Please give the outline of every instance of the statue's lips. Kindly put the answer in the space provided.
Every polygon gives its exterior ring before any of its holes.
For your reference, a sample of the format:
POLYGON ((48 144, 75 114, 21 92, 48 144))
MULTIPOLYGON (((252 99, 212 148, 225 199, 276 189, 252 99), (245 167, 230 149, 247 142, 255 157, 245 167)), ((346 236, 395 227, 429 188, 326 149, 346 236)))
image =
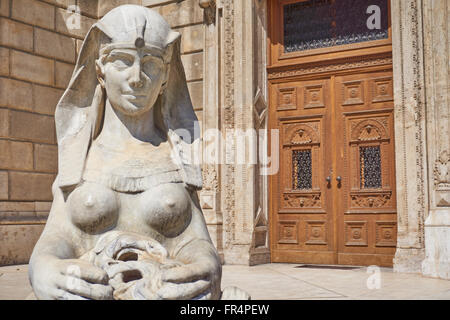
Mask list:
POLYGON ((148 96, 144 94, 123 94, 122 96, 127 99, 130 100, 142 100, 146 98, 148 96))

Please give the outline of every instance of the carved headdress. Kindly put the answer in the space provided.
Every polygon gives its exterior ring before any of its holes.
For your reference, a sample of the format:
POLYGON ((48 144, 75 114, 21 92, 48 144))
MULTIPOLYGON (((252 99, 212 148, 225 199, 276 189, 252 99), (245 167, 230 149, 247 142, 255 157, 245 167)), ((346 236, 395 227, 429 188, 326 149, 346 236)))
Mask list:
POLYGON ((197 120, 187 88, 186 79, 180 56, 180 34, 172 30, 165 20, 157 13, 145 7, 134 5, 123 5, 112 10, 96 23, 91 28, 87 34, 80 51, 77 62, 68 87, 57 105, 55 114, 56 130, 59 149, 59 169, 56 185, 63 190, 70 190, 81 182, 87 155, 91 143, 101 131, 105 104, 104 90, 98 82, 95 61, 101 56, 116 48, 136 48, 149 47, 154 51, 159 52, 169 69, 163 92, 159 97, 154 107, 160 108, 166 132, 175 154, 180 165, 183 179, 187 185, 196 189, 200 189, 202 185, 200 166, 189 163, 185 156, 191 156, 191 150, 200 137, 194 135, 199 131, 194 129, 197 124, 197 120), (179 134, 181 128, 184 135, 179 134))

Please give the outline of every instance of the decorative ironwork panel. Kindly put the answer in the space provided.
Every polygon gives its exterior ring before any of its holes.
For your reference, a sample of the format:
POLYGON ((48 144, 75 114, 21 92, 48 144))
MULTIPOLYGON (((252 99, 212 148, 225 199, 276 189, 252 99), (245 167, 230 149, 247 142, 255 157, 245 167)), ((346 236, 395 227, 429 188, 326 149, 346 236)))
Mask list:
POLYGON ((291 52, 328 47, 384 39, 388 39, 388 0, 308 0, 286 5, 284 7, 284 44, 285 52, 291 52), (379 16, 380 25, 371 22, 376 22, 374 14, 378 14, 375 10, 367 13, 368 8, 374 5, 379 7, 379 16))
POLYGON ((380 146, 371 146, 369 147, 360 147, 360 168, 361 172, 360 177, 360 182, 361 188, 381 188, 382 186, 381 156, 380 146))
POLYGON ((292 155, 293 169, 293 189, 301 190, 305 190, 312 189, 312 161, 311 150, 294 150, 292 155))

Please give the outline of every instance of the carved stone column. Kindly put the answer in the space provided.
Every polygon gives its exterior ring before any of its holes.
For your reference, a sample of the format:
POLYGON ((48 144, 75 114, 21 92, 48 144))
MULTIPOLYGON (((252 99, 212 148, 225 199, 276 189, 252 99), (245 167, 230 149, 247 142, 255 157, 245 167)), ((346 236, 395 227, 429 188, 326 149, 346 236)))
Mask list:
POLYGON ((424 243, 424 222, 428 213, 428 189, 426 147, 426 125, 424 75, 422 15, 422 0, 391 0, 391 12, 393 48, 394 87, 395 109, 395 130, 398 228, 397 250, 394 260, 394 270, 398 272, 421 272, 421 264, 425 254, 424 243))
POLYGON ((449 119, 450 115, 449 99, 450 95, 450 64, 449 60, 450 4, 448 0, 423 1, 424 27, 425 73, 427 112, 427 147, 428 155, 430 211, 425 223, 425 249, 426 257, 422 264, 422 273, 427 276, 450 279, 450 123, 449 119))
POLYGON ((203 151, 203 188, 200 193, 200 201, 210 235, 215 246, 216 246, 223 263, 223 221, 221 209, 221 200, 220 193, 221 189, 220 168, 220 148, 222 148, 222 140, 218 138, 215 134, 220 128, 219 90, 220 82, 220 65, 219 61, 220 57, 220 31, 216 5, 215 0, 200 0, 199 5, 205 10, 204 15, 204 52, 203 109, 202 135, 203 139, 202 147, 203 151))
POLYGON ((204 164, 205 189, 201 192, 201 201, 209 229, 218 248, 223 244, 223 255, 226 264, 252 264, 269 262, 267 222, 267 188, 266 177, 259 175, 259 163, 251 162, 250 157, 252 145, 242 150, 237 147, 238 136, 252 138, 254 143, 260 140, 259 146, 266 146, 265 117, 267 108, 265 46, 265 28, 266 6, 265 1, 248 1, 222 0, 220 1, 199 1, 200 6, 210 11, 205 12, 204 114, 203 119, 203 132, 209 132, 204 137, 204 155, 211 156, 207 145, 218 144, 220 165, 204 164), (211 129, 220 129, 221 136, 217 139, 211 129), (245 163, 237 163, 240 156, 246 156, 245 163), (212 7, 215 11, 214 19, 210 19, 212 7), (260 138, 258 129, 262 129, 260 138))
POLYGON ((265 150, 267 146, 266 131, 267 109, 266 44, 266 1, 255 0, 247 1, 233 0, 233 20, 234 79, 234 120, 235 137, 239 136, 248 142, 243 150, 244 145, 235 140, 235 159, 236 163, 234 174, 234 197, 235 201, 234 216, 231 220, 231 235, 225 247, 225 261, 232 263, 243 263, 251 265, 270 262, 270 258, 268 245, 267 206, 267 176, 261 175, 262 161, 265 157, 265 150), (240 163, 239 158, 244 153, 245 157, 245 163, 240 163))

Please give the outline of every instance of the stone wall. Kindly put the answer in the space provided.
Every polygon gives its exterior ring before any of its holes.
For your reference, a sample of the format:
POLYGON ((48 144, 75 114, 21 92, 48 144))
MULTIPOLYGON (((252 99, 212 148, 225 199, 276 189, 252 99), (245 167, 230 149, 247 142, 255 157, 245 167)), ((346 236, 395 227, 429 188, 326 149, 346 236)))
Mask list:
POLYGON ((57 150, 54 117, 55 107, 70 79, 78 53, 85 35, 92 24, 114 7, 127 3, 140 4, 156 10, 165 17, 174 29, 182 33, 182 58, 194 107, 200 120, 202 116, 203 98, 203 13, 196 0, 174 1, 137 0, 130 1, 108 0, 0 0, 0 244, 0 265, 27 263, 35 243, 43 229, 52 201, 51 187, 57 172, 57 150), (69 28, 66 23, 72 17, 80 17, 79 27, 69 28), (81 14, 74 14, 75 9, 71 5, 77 5, 81 14))
POLYGON ((0 265, 26 263, 45 223, 52 201, 51 186, 57 172, 57 151, 55 129, 53 114, 58 101, 71 76, 77 54, 77 49, 90 25, 96 21, 96 1, 54 0, 50 1, 24 0, 0 0, 0 190, 0 265), (68 30, 64 18, 72 13, 67 12, 67 6, 77 4, 82 8, 80 29, 68 30))

